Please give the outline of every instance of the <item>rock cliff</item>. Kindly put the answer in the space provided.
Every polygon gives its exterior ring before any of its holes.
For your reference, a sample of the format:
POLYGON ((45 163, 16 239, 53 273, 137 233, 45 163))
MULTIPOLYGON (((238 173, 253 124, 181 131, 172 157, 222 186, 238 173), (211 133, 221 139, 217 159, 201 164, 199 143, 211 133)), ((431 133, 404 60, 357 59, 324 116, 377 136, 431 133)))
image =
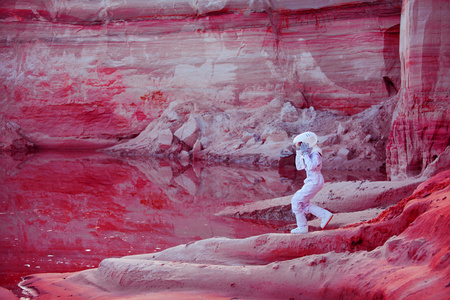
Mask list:
POLYGON ((380 169, 386 159, 385 149, 393 112, 389 109, 372 126, 376 131, 341 125, 355 121, 351 117, 391 100, 400 91, 388 147, 388 172, 393 179, 419 174, 444 151, 448 144, 448 58, 448 1, 438 0, 404 1, 401 14, 401 0, 353 1, 346 0, 318 1, 297 1, 279 0, 263 1, 201 0, 141 1, 25 1, 7 0, 0 4, 1 69, 0 113, 6 122, 16 123, 24 139, 39 149, 87 148, 96 149, 120 145, 112 151, 134 153, 176 155, 183 159, 197 157, 227 161, 231 158, 238 162, 275 164, 278 158, 274 153, 300 131, 315 129, 330 146, 330 159, 341 156, 345 162, 332 164, 338 168, 380 169), (367 146, 345 145, 356 138, 364 141, 367 146), (226 122, 241 123, 252 116, 258 117, 240 126, 228 126, 226 122), (267 145, 257 149, 249 149, 259 143, 267 145), (216 150, 230 147, 224 155, 216 150), (351 138, 342 137, 350 128, 351 138), (137 145, 138 140, 152 145, 137 145), (186 139, 186 130, 193 130, 186 139), (215 131, 222 133, 213 137, 215 131))
POLYGON ((400 96, 387 149, 388 163, 388 173, 391 178, 397 179, 420 174, 433 162, 441 164, 441 168, 445 169, 449 167, 450 123, 450 117, 448 113, 450 98, 450 21, 448 17, 450 10, 450 2, 437 0, 405 0, 403 4, 401 30, 401 36, 400 50, 402 69, 400 96), (444 153, 445 157, 441 158, 439 163, 439 157, 444 153))
MULTIPOLYGON (((214 124, 220 132, 224 121, 239 122, 250 115, 257 115, 259 120, 240 128, 233 128, 219 138, 236 147, 225 155, 241 156, 234 151, 260 143, 289 142, 291 136, 302 130, 295 122, 316 123, 307 107, 320 112, 330 112, 330 125, 321 131, 322 136, 335 135, 338 124, 333 122, 336 115, 354 115, 391 98, 400 87, 400 62, 398 53, 401 0, 357 1, 332 0, 325 3, 311 1, 151 1, 134 0, 90 3, 83 1, 3 1, 0 5, 2 47, 0 76, 3 83, 1 113, 6 120, 17 123, 26 137, 39 148, 104 148, 129 140, 148 130, 166 113, 170 122, 180 121, 172 126, 166 126, 158 141, 163 151, 181 139, 174 133, 188 120, 198 123, 191 141, 182 140, 189 148, 178 147, 178 153, 192 151, 197 138, 203 139, 195 149, 202 150, 216 143, 215 139, 207 136, 201 122, 192 112, 207 114, 214 124), (276 125, 265 120, 279 120, 276 125)), ((372 140, 378 139, 378 145, 369 150, 357 149, 358 155, 378 156, 377 167, 384 158, 384 147, 387 136, 371 136, 372 140)), ((261 150, 280 149, 279 144, 261 150)), ((212 147, 212 154, 205 157, 218 156, 212 147)), ((388 116, 382 123, 391 122, 388 116)))

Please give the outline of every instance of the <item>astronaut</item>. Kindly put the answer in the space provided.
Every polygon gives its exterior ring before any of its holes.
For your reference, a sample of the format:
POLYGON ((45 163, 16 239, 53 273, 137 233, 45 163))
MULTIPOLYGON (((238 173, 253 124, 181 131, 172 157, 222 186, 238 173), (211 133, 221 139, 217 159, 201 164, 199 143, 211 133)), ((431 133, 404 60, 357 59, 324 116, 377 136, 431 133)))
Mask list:
POLYGON ((317 145, 318 138, 316 134, 312 132, 304 132, 294 138, 293 143, 296 150, 296 158, 295 162, 297 170, 301 170, 305 169, 307 177, 304 181, 303 187, 295 193, 291 200, 292 210, 296 217, 297 228, 291 230, 291 233, 307 233, 308 229, 307 220, 305 216, 306 213, 310 213, 321 219, 321 228, 324 229, 328 224, 333 216, 331 212, 310 203, 310 200, 324 187, 324 179, 321 173, 322 165, 322 151, 317 145))

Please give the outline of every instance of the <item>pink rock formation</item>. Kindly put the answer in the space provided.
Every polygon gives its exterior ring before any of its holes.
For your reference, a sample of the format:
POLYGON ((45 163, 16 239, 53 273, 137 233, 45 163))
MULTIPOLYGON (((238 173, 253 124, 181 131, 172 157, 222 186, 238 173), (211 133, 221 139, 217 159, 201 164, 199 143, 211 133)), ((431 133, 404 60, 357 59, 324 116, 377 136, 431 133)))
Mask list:
MULTIPOLYGON (((396 0, 266 1, 204 0, 55 1, 8 0, 0 2, 0 80, 0 144, 2 152, 22 153, 32 148, 105 148, 123 154, 151 154, 228 162, 276 165, 280 150, 298 131, 313 130, 318 132, 327 154, 323 159, 333 168, 362 168, 379 171, 385 161, 391 180, 420 175, 430 176, 448 168, 450 162, 448 100, 450 87, 449 60, 450 2, 445 0, 403 0, 396 0), (386 155, 385 146, 389 130, 390 136, 386 155), (398 100, 395 112, 390 107, 398 100)), ((444 172, 419 187, 415 193, 371 222, 300 236, 272 234, 238 240, 221 238, 209 239, 169 249, 156 254, 104 260, 98 269, 72 274, 35 275, 27 278, 26 285, 40 291, 40 298, 63 296, 113 298, 186 297, 292 297, 321 298, 325 297, 398 298, 412 296, 420 298, 444 298, 448 293, 449 172, 444 172)), ((82 194, 93 186, 66 187, 64 179, 82 174, 84 166, 77 161, 74 169, 62 169, 58 177, 53 174, 25 173, 34 179, 22 182, 22 188, 36 190, 35 181, 43 176, 55 181, 41 196, 51 193, 82 194)), ((178 188, 186 195, 196 194, 198 186, 194 170, 175 176, 162 165, 157 171, 145 175, 174 179, 167 189, 177 196, 178 188)), ((85 176, 105 183, 102 190, 108 203, 113 203, 116 195, 128 196, 126 187, 119 184, 117 192, 111 189, 112 183, 123 183, 123 171, 141 167, 141 163, 112 170, 112 177, 105 179, 90 173, 85 176)), ((137 178, 131 185, 144 200, 154 187, 143 187, 137 178)), ((108 232, 120 220, 99 224, 108 232)), ((18 197, 7 197, 19 205, 33 205, 18 197)), ((10 230, 18 218, 6 214, 10 230)), ((14 195, 14 186, 6 184, 8 195, 14 195)), ((98 215, 87 223, 101 219, 98 215)), ((156 201, 155 206, 168 201, 156 201)))
POLYGON ((448 17, 450 13, 450 2, 443 0, 403 0, 400 49, 402 68, 400 98, 397 108, 397 116, 393 124, 387 148, 388 175, 393 179, 398 179, 421 174, 427 166, 440 156, 450 144, 450 116, 448 112, 449 107, 450 75, 450 21, 448 17))
POLYGON ((5 152, 11 155, 14 155, 18 153, 22 153, 25 154, 33 149, 34 145, 26 138, 21 129, 19 125, 14 122, 10 121, 6 121, 0 116, 0 137, 1 135, 0 144, 0 152, 5 152))
POLYGON ((1 105, 0 112, 6 120, 16 122, 31 141, 41 148, 102 148, 136 136, 174 100, 205 100, 219 109, 262 107, 278 96, 298 108, 313 106, 316 108, 354 114, 385 100, 390 96, 386 81, 398 88, 399 76, 398 51, 398 28, 400 21, 400 0, 361 1, 335 0, 324 3, 313 1, 190 1, 184 0, 160 1, 92 2, 78 1, 20 1, 8 0, 0 3, 0 34, 2 41, 0 77, 4 87, 0 91, 1 105))
POLYGON ((168 293, 174 296, 188 295, 209 298, 219 297, 268 298, 294 298, 298 297, 310 299, 335 298, 394 299, 411 297, 421 299, 444 299, 448 296, 449 270, 449 244, 448 225, 450 221, 450 170, 436 176, 420 185, 413 194, 371 221, 341 229, 316 232, 303 235, 281 234, 271 234, 242 239, 214 238, 172 248, 153 254, 106 259, 95 269, 72 274, 46 274, 30 276, 25 281, 25 287, 38 291, 36 299, 45 299, 49 293, 53 297, 73 296, 77 298, 122 299, 162 298, 168 293))

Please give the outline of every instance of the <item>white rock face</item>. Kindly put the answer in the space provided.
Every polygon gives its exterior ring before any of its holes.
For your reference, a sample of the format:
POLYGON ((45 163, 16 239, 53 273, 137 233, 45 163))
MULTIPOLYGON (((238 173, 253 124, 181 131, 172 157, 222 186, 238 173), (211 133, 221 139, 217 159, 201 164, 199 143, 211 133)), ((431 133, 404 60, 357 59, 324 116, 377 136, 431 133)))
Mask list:
POLYGON ((339 158, 340 157, 341 159, 348 160, 349 158, 350 152, 351 151, 345 148, 341 148, 341 150, 340 148, 337 154, 339 158))
POLYGON ((199 134, 198 129, 199 131, 198 123, 193 119, 191 119, 175 132, 174 135, 182 141, 192 149, 199 136, 199 134))
POLYGON ((284 122, 294 122, 298 120, 299 116, 299 115, 296 109, 290 102, 286 102, 283 107, 281 111, 281 120, 284 122))
POLYGON ((163 130, 159 133, 157 141, 159 145, 159 147, 163 150, 169 149, 172 143, 173 137, 172 131, 171 133, 170 129, 166 129, 164 130, 163 130))

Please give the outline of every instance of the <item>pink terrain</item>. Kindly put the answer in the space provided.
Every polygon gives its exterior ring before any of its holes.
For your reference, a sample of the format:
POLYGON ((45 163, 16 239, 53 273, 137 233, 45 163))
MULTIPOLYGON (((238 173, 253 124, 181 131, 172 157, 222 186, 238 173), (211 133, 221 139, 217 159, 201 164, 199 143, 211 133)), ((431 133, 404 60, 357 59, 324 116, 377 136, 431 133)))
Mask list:
POLYGON ((236 297, 242 299, 343 299, 353 298, 366 299, 445 299, 449 296, 450 272, 450 258, 448 250, 450 243, 450 171, 446 171, 422 183, 411 196, 407 197, 372 220, 335 229, 301 235, 285 234, 268 234, 242 239, 213 238, 171 248, 157 253, 106 259, 102 261, 97 269, 65 274, 39 274, 27 277, 23 285, 35 292, 39 299, 69 298, 76 299, 164 299, 170 297, 192 299, 228 299, 236 297))
POLYGON ((231 299, 450 299, 450 188, 450 0, 239 0, 117 0, 113 1, 57 0, 3 0, 0 4, 0 278, 0 298, 75 299, 231 299), (311 231, 303 235, 287 234, 294 224, 288 199, 302 184, 304 173, 294 171, 292 138, 305 130, 317 133, 322 151, 326 184, 313 201, 336 214, 326 231, 318 230, 319 219, 309 219, 311 231), (26 276, 21 285, 24 295, 16 285, 26 276))

